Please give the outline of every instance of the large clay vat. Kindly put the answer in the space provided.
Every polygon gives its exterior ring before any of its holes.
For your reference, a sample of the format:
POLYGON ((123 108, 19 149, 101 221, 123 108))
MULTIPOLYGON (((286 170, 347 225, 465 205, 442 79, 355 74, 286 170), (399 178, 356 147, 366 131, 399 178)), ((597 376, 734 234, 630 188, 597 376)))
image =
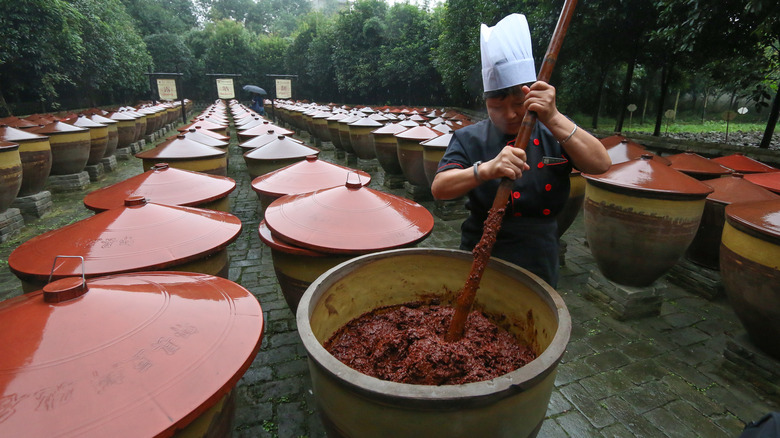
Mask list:
POLYGON ((52 160, 50 173, 53 175, 66 175, 79 173, 84 170, 90 156, 91 144, 90 131, 86 128, 82 128, 61 122, 54 122, 32 130, 35 134, 45 135, 49 137, 49 143, 51 148, 52 160))
POLYGON ((118 141, 117 148, 125 148, 136 141, 136 125, 135 120, 136 118, 126 113, 114 112, 107 116, 109 118, 117 122, 118 141))
POLYGON ((75 126, 89 129, 90 139, 90 148, 89 157, 87 161, 87 165, 95 165, 101 162, 102 159, 105 155, 108 142, 108 133, 109 129, 107 125, 96 122, 87 117, 82 115, 74 119, 66 119, 65 122, 75 126))
POLYGON ((349 133, 351 145, 358 158, 365 160, 370 160, 376 158, 375 148, 373 142, 372 132, 382 126, 383 124, 368 117, 363 117, 348 124, 347 128, 349 133))
POLYGON ((767 200, 780 199, 779 196, 759 186, 744 180, 743 175, 736 173, 709 180, 702 181, 715 190, 707 196, 701 222, 696 235, 686 252, 686 258, 704 267, 715 270, 719 270, 719 252, 725 219, 725 206, 746 202, 753 202, 767 200))
POLYGON ((446 150, 452 137, 452 133, 443 134, 422 142, 421 145, 423 148, 423 162, 424 172, 429 186, 431 185, 436 174, 440 162, 443 157, 446 150))
POLYGON ((425 174, 424 168, 423 147, 420 143, 440 135, 440 133, 426 126, 418 126, 395 134, 398 158, 404 176, 412 185, 427 187, 429 184, 425 174))
POLYGON ((713 189, 697 180, 656 161, 649 156, 644 156, 640 159, 614 165, 606 173, 599 175, 582 174, 587 180, 584 204, 584 215, 586 235, 592 253, 601 272, 607 279, 626 286, 647 287, 674 266, 693 240, 700 222, 706 197, 713 189))
POLYGON ((780 360, 780 279, 780 200, 733 204, 726 207, 726 223, 724 227, 720 252, 720 265, 724 286, 730 303, 746 330, 752 342, 774 358, 780 360))
POLYGON ((458 385, 427 386, 387 382, 355 371, 332 356, 322 345, 335 331, 351 320, 379 307, 422 300, 429 301, 433 296, 450 303, 466 281, 473 259, 469 252, 442 249, 399 249, 361 256, 334 267, 314 281, 301 299, 297 314, 298 331, 307 352, 313 389, 319 411, 330 437, 535 437, 543 423, 553 388, 558 364, 567 346, 571 329, 571 320, 563 299, 539 278, 517 266, 495 259, 489 260, 477 294, 475 308, 501 318, 501 324, 535 351, 539 357, 523 367, 492 380, 458 385))
POLYGON ((403 176, 403 171, 398 159, 397 144, 395 134, 410 129, 398 123, 393 123, 384 126, 373 131, 372 132, 376 157, 382 168, 386 174, 403 176))
POLYGON ((10 206, 18 194, 22 183, 22 164, 19 151, 19 145, 17 144, 0 140, 0 214, 4 213, 10 206))
POLYGON ((49 137, 18 129, 7 126, 0 125, 0 141, 5 141, 19 144, 19 153, 22 164, 22 182, 17 196, 23 197, 36 194, 42 191, 45 186, 48 177, 50 173, 52 160, 49 137))
POLYGON ((117 129, 118 121, 108 118, 98 114, 93 114, 89 116, 92 121, 106 125, 108 130, 108 137, 106 147, 104 154, 104 159, 115 154, 119 140, 118 127, 117 129))
POLYGON ((329 137, 334 146, 338 149, 344 150, 341 140, 339 132, 339 120, 340 120, 349 116, 343 113, 336 113, 326 119, 327 123, 327 128, 329 133, 329 137))

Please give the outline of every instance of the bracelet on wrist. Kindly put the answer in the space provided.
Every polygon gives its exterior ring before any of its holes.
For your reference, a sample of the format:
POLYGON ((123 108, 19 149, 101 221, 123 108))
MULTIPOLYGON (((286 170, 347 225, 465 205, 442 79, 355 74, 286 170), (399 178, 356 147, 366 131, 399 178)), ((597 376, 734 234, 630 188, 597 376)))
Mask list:
POLYGON ((476 161, 473 165, 473 173, 476 180, 481 183, 485 181, 479 176, 478 170, 478 166, 481 164, 481 161, 476 161))
POLYGON ((574 134, 577 130, 579 125, 575 124, 573 129, 571 132, 564 140, 558 142, 562 145, 571 139, 574 134))

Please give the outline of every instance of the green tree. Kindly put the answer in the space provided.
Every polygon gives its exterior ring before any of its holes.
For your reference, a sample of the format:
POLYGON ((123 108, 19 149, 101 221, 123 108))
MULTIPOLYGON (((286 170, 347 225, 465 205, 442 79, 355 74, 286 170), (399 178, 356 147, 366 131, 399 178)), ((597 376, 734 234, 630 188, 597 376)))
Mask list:
POLYGON ((3 112, 11 114, 12 110, 6 102, 6 98, 18 103, 33 100, 41 103, 40 111, 46 111, 46 105, 56 102, 57 95, 56 86, 65 83, 73 83, 75 78, 72 73, 61 68, 68 61, 77 62, 82 59, 84 48, 79 29, 81 17, 74 7, 62 0, 31 0, 27 1, 3 0, 0 3, 0 25, 3 30, 2 44, 0 44, 0 106, 3 112))
POLYGON ((407 3, 397 3, 389 9, 385 18, 385 44, 381 51, 379 69, 381 84, 387 94, 386 100, 411 105, 422 103, 441 102, 444 93, 441 85, 441 78, 433 65, 432 56, 437 47, 438 27, 432 15, 425 10, 407 3))
POLYGON ((77 78, 72 86, 65 87, 62 94, 66 93, 75 98, 86 97, 84 104, 92 106, 130 98, 148 89, 148 81, 144 75, 151 64, 151 59, 146 51, 146 46, 137 32, 130 17, 126 12, 119 0, 68 0, 80 14, 79 28, 84 48, 82 56, 77 62, 72 60, 67 63, 66 70, 76 73, 77 78))
POLYGON ((166 32, 181 34, 197 26, 197 18, 195 12, 195 4, 189 0, 121 0, 128 12, 133 18, 139 32, 143 36, 166 32))
POLYGON ((349 100, 359 102, 378 102, 380 95, 375 88, 380 82, 378 67, 384 35, 384 18, 387 8, 387 4, 380 0, 358 0, 349 11, 342 12, 336 19, 332 59, 337 86, 340 92, 349 100))

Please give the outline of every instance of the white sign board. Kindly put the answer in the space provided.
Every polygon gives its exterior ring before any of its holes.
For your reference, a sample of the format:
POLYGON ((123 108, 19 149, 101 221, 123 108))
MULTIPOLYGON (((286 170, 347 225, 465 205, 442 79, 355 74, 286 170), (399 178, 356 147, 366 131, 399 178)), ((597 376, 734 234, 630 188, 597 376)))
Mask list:
POLYGON ((229 78, 224 78, 222 79, 216 79, 216 82, 218 94, 218 98, 223 99, 231 99, 235 98, 235 95, 233 79, 229 78))
POLYGON ((276 82, 276 98, 284 99, 288 99, 292 97, 291 86, 291 79, 276 79, 275 84, 276 82))
POLYGON ((165 101, 172 101, 177 99, 176 81, 173 79, 157 79, 157 83, 159 94, 160 100, 165 101))

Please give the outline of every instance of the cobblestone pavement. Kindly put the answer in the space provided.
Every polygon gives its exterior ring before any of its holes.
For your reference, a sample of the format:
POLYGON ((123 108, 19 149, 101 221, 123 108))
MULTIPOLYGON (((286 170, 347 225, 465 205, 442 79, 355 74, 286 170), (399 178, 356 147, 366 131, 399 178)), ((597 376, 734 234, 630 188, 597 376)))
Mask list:
MULTIPOLYGON (((723 355, 727 344, 745 332, 724 298, 709 301, 661 279, 664 285, 660 315, 624 321, 616 320, 603 307, 585 298, 586 283, 596 265, 585 243, 581 214, 563 237, 568 245, 559 290, 572 316, 573 328, 570 343, 559 367, 556 384, 539 437, 737 437, 746 422, 756 420, 767 412, 780 410, 780 396, 759 384, 750 383, 743 373, 727 367, 723 355)), ((260 242, 257 232, 261 214, 258 198, 252 189, 234 135, 228 172, 238 183, 231 197, 231 211, 243 221, 243 233, 230 248, 230 278, 250 290, 260 300, 267 323, 260 352, 237 386, 237 408, 234 437, 325 437, 310 384, 305 350, 297 334, 295 318, 283 298, 273 270, 270 249, 260 242)), ((40 233, 93 214, 80 204, 86 192, 142 172, 140 160, 132 158, 82 193, 55 195, 55 212, 26 226, 20 237, 0 245, 3 266, 0 275, 0 297, 5 298, 22 293, 17 279, 7 270, 7 255, 24 240, 40 233)), ((459 240, 459 220, 445 221, 436 217, 433 232, 420 247, 456 248, 459 240)), ((329 143, 324 143, 321 159, 342 164, 329 143)), ((372 173, 371 188, 384 190, 381 171, 372 173)), ((778 361, 770 361, 775 376, 780 373, 778 361)), ((421 202, 433 212, 433 202, 421 202)), ((404 197, 404 189, 390 191, 404 197)), ((300 138, 312 144, 306 133, 300 138)))

